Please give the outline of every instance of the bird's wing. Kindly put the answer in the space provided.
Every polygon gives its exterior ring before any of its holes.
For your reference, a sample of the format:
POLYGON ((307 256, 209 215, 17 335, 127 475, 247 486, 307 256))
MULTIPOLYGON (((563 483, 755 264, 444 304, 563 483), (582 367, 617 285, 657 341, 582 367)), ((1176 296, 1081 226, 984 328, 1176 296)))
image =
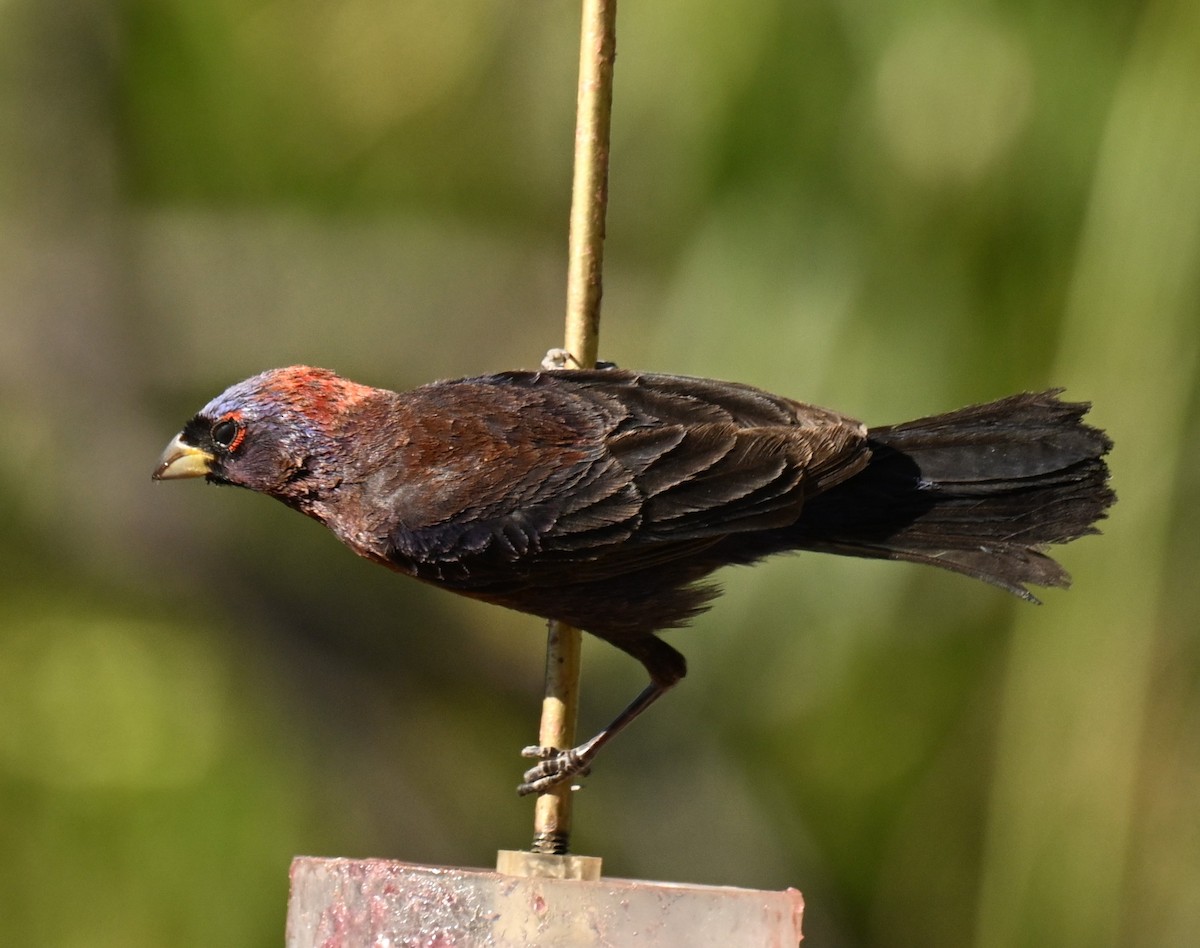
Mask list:
POLYGON ((729 382, 613 371, 516 373, 431 385, 403 397, 411 437, 401 464, 385 466, 387 495, 393 498, 388 540, 390 559, 434 571, 440 579, 502 565, 509 576, 557 573, 558 565, 593 579, 637 570, 699 551, 729 534, 787 526, 796 520, 805 499, 860 471, 869 457, 864 426, 843 416, 729 382))

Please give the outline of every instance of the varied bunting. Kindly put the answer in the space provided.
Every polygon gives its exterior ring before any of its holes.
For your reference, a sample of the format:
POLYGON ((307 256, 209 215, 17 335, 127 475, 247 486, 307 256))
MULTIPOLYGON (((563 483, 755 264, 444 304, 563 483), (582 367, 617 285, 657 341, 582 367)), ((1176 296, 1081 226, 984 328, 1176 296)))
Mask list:
POLYGON ((321 522, 358 555, 454 592, 583 628, 642 661, 652 681, 639 697, 596 737, 572 750, 528 748, 541 762, 526 773, 520 792, 540 792, 584 770, 602 745, 685 675, 684 656, 655 635, 706 610, 718 589, 700 581, 719 568, 797 549, 923 563, 972 576, 1036 602, 1024 585, 1067 586, 1069 574, 1043 550, 1089 533, 1114 501, 1104 457, 1111 445, 1103 432, 1081 421, 1090 405, 1060 401, 1058 390, 1023 394, 916 421, 870 429, 848 417, 736 383, 618 370, 511 372, 426 385, 402 394, 354 383, 324 369, 296 366, 263 373, 234 385, 203 408, 168 446, 154 475, 156 479, 200 477, 265 493, 321 522))

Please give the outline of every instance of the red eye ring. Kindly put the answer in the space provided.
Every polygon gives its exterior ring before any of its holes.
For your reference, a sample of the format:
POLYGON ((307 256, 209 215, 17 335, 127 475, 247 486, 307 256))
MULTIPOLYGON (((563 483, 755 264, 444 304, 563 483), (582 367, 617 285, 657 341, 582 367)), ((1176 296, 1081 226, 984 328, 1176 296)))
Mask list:
POLYGON ((244 439, 245 435, 245 428, 239 419, 234 416, 225 416, 213 424, 210 435, 214 444, 230 452, 236 451, 244 439))

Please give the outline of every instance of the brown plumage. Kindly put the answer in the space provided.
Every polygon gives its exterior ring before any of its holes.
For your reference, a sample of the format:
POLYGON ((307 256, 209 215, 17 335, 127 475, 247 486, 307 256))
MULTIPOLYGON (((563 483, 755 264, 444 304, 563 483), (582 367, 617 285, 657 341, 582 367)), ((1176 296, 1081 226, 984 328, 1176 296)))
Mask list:
POLYGON ((747 564, 780 551, 807 550, 926 563, 982 579, 1032 600, 1024 584, 1064 586, 1070 577, 1043 549, 1088 534, 1113 500, 1103 457, 1111 446, 1104 433, 1081 422, 1087 404, 1061 402, 1056 391, 1021 395, 913 422, 872 429, 837 413, 729 382, 613 370, 518 372, 431 384, 403 394, 356 385, 322 369, 295 367, 265 373, 231 387, 192 419, 168 449, 155 477, 198 476, 267 493, 323 523, 358 554, 452 591, 584 628, 644 662, 652 685, 608 730, 574 751, 551 754, 528 774, 523 790, 542 790, 585 767, 597 748, 686 673, 683 656, 655 636, 655 631, 683 624, 710 605, 716 587, 699 582, 724 564, 747 564))

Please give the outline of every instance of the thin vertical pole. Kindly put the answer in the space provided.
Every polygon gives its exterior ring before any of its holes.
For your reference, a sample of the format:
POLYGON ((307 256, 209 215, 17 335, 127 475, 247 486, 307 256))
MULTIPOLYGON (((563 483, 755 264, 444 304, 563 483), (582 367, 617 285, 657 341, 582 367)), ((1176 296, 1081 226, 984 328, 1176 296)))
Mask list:
POLYGON ((613 70, 615 51, 616 0, 583 0, 574 167, 570 224, 565 347, 580 367, 592 368, 597 360, 602 289, 602 272, 607 202, 613 70))
MULTIPOLYGON (((616 0, 583 0, 572 200, 570 223, 565 348, 576 366, 590 368, 597 362, 608 177, 613 68, 615 53, 616 0)), ((548 633, 545 692, 539 736, 542 747, 570 748, 575 744, 582 642, 580 630, 553 620, 548 633)), ((571 826, 571 788, 568 782, 539 795, 535 806, 533 852, 565 855, 569 850, 571 826)))

